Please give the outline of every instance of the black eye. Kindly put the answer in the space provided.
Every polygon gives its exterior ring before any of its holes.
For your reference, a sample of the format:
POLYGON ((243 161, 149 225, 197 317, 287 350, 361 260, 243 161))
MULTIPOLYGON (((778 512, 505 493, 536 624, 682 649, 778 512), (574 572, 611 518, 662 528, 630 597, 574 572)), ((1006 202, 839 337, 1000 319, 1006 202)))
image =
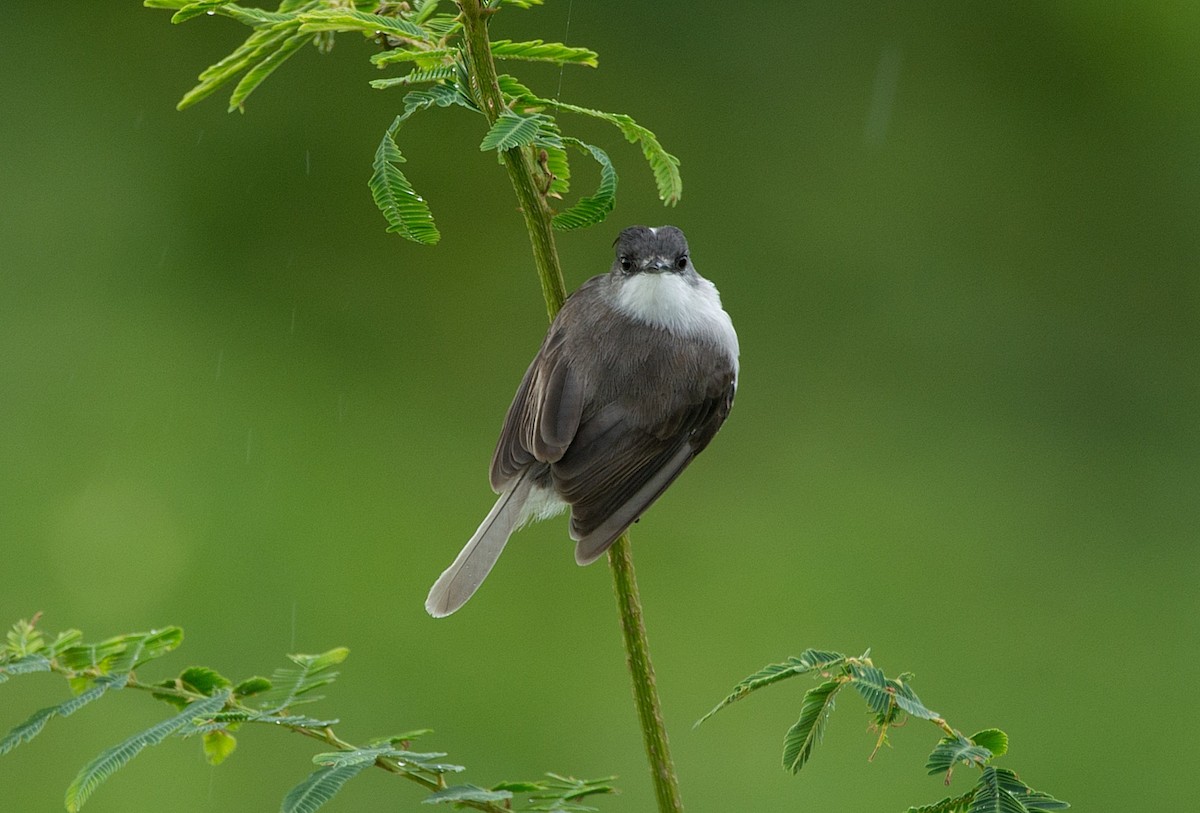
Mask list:
POLYGON ((675 265, 677 269, 681 270, 686 269, 688 263, 688 259, 687 255, 683 255, 676 259, 675 265))
POLYGON ((627 272, 631 271, 633 267, 633 263, 626 257, 620 257, 620 266, 623 271, 627 272))

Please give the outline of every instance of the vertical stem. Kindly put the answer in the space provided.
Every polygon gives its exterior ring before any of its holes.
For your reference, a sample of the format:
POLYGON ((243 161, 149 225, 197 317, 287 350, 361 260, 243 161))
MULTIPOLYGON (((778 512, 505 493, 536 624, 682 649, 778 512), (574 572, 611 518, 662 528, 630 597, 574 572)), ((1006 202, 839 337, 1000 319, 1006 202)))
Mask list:
MULTIPOLYGON (((661 712, 632 559, 628 535, 624 533, 608 552, 636 705, 660 813, 682 813, 682 804, 675 770, 670 756, 666 731, 661 712)), ((515 148, 503 152, 502 157, 517 196, 530 238, 537 270, 549 317, 553 319, 567 296, 553 234, 550 209, 539 187, 530 150, 515 148)), ((458 0, 463 13, 464 35, 473 89, 489 123, 493 123, 505 109, 490 48, 486 19, 495 11, 485 7, 480 0, 458 0)))
POLYGON ((660 813, 682 813, 683 809, 678 781, 670 754, 667 733, 661 711, 653 667, 650 656, 628 533, 624 533, 609 549, 608 557, 620 614, 629 670, 631 675, 635 701, 660 813))
MULTIPOLYGON (((530 150, 513 148, 500 153, 515 191, 531 242, 536 266, 549 318, 553 319, 567 296, 551 222, 551 211, 539 188, 530 150)), ((470 67, 469 73, 478 102, 489 123, 494 124, 505 108, 490 47, 486 20, 494 11, 483 7, 479 0, 460 0, 459 5, 463 13, 464 35, 470 67)))

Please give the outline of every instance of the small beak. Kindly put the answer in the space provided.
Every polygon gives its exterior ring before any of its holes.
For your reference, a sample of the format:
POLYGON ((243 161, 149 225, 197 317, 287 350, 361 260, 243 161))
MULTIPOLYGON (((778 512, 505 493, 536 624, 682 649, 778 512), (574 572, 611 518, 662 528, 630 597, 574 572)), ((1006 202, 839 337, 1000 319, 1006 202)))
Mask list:
POLYGON ((673 265, 668 259, 659 257, 649 261, 646 267, 646 271, 653 273, 664 273, 672 270, 673 265))

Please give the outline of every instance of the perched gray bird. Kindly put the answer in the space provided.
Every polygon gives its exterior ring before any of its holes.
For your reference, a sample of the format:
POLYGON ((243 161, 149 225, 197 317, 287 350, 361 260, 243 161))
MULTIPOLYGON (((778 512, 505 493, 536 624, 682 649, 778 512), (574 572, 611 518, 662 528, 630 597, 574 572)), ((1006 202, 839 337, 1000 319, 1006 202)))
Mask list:
POLYGON ((425 607, 436 618, 454 613, 474 594, 497 560, 511 534, 529 520, 543 519, 571 508, 570 535, 576 541, 575 560, 583 566, 597 559, 662 493, 715 435, 730 411, 738 380, 738 338, 714 285, 698 274, 691 261, 686 238, 678 228, 633 226, 622 231, 615 243, 616 257, 609 273, 591 278, 566 300, 524 377, 508 411, 491 464, 490 481, 499 499, 464 548, 431 588, 425 607))

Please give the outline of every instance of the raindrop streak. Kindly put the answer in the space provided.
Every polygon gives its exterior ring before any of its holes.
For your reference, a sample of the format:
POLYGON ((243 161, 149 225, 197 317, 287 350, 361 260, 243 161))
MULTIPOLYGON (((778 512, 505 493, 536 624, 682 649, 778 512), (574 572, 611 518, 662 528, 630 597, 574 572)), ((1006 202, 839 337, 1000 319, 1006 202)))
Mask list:
POLYGON ((901 63, 901 49, 893 45, 882 52, 875 75, 869 109, 864 131, 864 141, 869 145, 878 146, 883 144, 887 136, 898 86, 901 63))
POLYGON ((289 335, 295 335, 296 324, 297 318, 298 306, 294 306, 291 313, 291 318, 289 331, 289 335))
POLYGON ((297 602, 293 600, 291 615, 291 636, 289 648, 290 653, 296 651, 296 630, 297 626, 296 622, 297 616, 297 602))
POLYGON ((134 129, 140 129, 144 122, 146 115, 145 109, 141 109, 138 113, 134 123, 134 129))
POLYGON ((338 398, 338 421, 342 422, 344 417, 345 411, 345 397, 343 393, 339 393, 338 398))
POLYGON ((305 172, 306 176, 311 174, 311 154, 309 150, 305 150, 305 172))
MULTIPOLYGON (((573 0, 570 0, 567 11, 563 43, 569 43, 569 34, 571 18, 571 13, 573 6, 573 0)), ((566 62, 560 63, 560 74, 555 99, 560 101, 563 81, 563 75, 566 62)))
POLYGON ((214 381, 219 381, 222 373, 223 359, 223 348, 218 353, 218 357, 217 361, 215 374, 214 381))
POLYGON ((253 429, 248 427, 246 443, 246 463, 249 464, 251 459, 251 454, 253 435, 253 429))
POLYGON ((205 131, 202 129, 198 131, 196 141, 196 146, 199 146, 204 136, 205 131))

